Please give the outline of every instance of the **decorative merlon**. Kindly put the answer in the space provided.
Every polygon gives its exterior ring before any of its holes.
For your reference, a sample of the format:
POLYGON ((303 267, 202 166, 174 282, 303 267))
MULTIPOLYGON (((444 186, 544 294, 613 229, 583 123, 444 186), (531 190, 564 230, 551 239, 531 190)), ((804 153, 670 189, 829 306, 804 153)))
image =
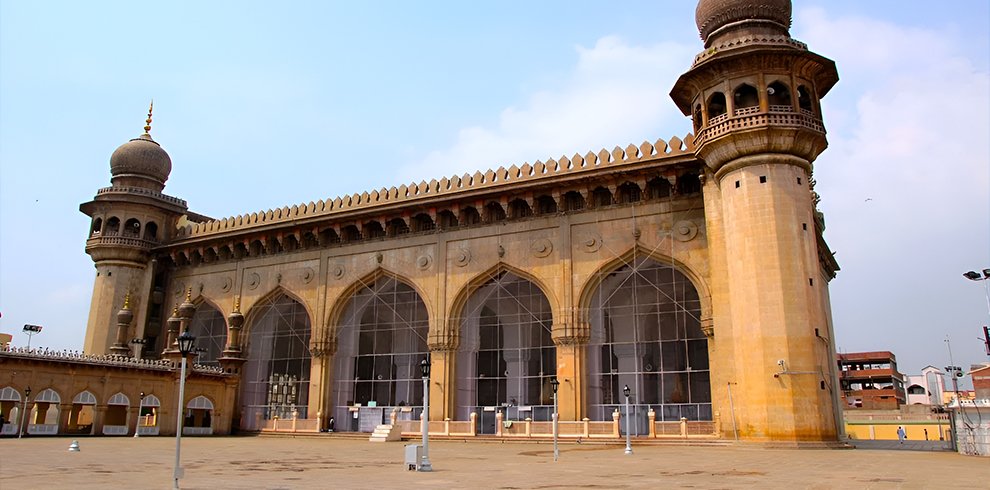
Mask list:
POLYGON ((675 136, 669 142, 659 139, 653 143, 645 141, 637 147, 631 144, 624 149, 617 146, 610 152, 604 149, 596 153, 589 152, 583 156, 576 154, 569 158, 565 156, 545 162, 538 161, 534 164, 525 163, 520 167, 516 165, 475 173, 393 187, 296 205, 194 224, 189 224, 177 230, 176 239, 199 237, 235 229, 240 229, 315 216, 328 216, 349 211, 401 202, 425 199, 437 196, 452 196, 469 191, 493 189, 521 182, 531 182, 554 177, 591 171, 605 167, 616 167, 694 154, 694 136, 689 133, 682 139, 675 136))

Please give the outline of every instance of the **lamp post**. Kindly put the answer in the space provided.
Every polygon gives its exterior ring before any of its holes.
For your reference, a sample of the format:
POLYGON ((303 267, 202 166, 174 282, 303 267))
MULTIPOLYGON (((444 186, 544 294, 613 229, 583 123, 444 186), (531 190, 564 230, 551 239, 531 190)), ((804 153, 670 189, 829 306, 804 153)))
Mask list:
POLYGON ((195 337, 189 332, 187 328, 177 339, 178 348, 181 355, 180 384, 179 386, 177 420, 176 425, 176 439, 175 460, 173 477, 174 483, 173 488, 179 489, 179 480, 183 475, 183 471, 180 465, 180 451, 182 430, 183 414, 184 389, 186 374, 186 366, 187 356, 192 352, 195 341, 195 337))
POLYGON ((429 408, 429 387, 430 365, 429 361, 424 358, 420 364, 424 389, 423 402, 423 408, 421 425, 423 449, 420 463, 417 467, 417 471, 428 472, 432 471, 432 466, 428 456, 428 430, 429 408))
POLYGON ((141 425, 141 415, 143 404, 143 399, 145 396, 145 392, 141 391, 139 394, 139 404, 137 417, 137 421, 135 427, 135 432, 134 436, 135 438, 139 437, 139 433, 141 425))
POLYGON ((34 335, 41 333, 43 327, 39 325, 25 324, 22 330, 25 334, 27 334, 29 338, 27 346, 27 349, 30 350, 31 340, 34 335))
POLYGON ((21 439, 25 428, 25 422, 28 417, 27 408, 28 399, 32 391, 29 386, 24 390, 25 399, 23 405, 22 413, 18 425, 19 425, 18 432, 18 439, 21 439))
MULTIPOLYGON (((963 276, 972 281, 983 282, 985 290, 987 305, 988 316, 990 316, 990 268, 982 269, 981 273, 974 271, 969 271, 963 274, 963 276)), ((990 330, 988 326, 984 326, 984 342, 987 355, 990 356, 990 330)))
POLYGON ((558 461, 559 456, 558 439, 558 401, 557 394, 559 385, 559 381, 556 376, 550 381, 553 392, 553 401, 554 405, 553 409, 552 420, 553 445, 554 447, 553 451, 554 461, 558 461))
POLYGON ((623 391, 625 398, 626 426, 626 445, 624 453, 628 455, 634 454, 633 453, 631 445, 630 432, 631 434, 630 425, 630 404, 629 406, 630 389, 628 385, 624 385, 623 391))

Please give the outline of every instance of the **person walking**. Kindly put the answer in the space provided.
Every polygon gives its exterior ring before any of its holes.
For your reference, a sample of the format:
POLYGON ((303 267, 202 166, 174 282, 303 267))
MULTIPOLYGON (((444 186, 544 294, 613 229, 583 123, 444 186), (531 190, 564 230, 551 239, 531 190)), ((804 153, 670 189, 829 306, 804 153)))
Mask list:
POLYGON ((899 438, 899 443, 902 444, 906 439, 906 432, 903 426, 899 426, 897 430, 898 440, 899 438))

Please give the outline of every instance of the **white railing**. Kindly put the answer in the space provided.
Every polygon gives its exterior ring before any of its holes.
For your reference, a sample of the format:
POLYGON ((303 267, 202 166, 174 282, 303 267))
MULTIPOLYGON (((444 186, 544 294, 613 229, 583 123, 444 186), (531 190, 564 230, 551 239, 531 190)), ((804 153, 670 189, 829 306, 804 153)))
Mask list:
POLYGON ((155 436, 159 435, 159 426, 140 426, 138 429, 138 434, 141 436, 155 436))
POLYGON ((29 424, 27 432, 28 434, 41 435, 56 435, 58 432, 58 428, 57 424, 29 424))
MULTIPOLYGON (((91 355, 81 351, 59 350, 53 350, 46 348, 8 347, 4 349, 0 347, 0 357, 5 356, 68 362, 83 362, 91 364, 105 365, 163 371, 171 371, 176 369, 178 364, 168 360, 140 359, 124 356, 108 354, 102 355, 91 355)), ((194 364, 193 369, 196 373, 224 375, 223 369, 217 366, 194 364)))
POLYGON ((17 434, 19 426, 16 422, 11 422, 3 425, 1 432, 0 430, 0 435, 13 435, 17 434))
POLYGON ((213 431, 212 427, 183 427, 183 435, 212 435, 213 431))
POLYGON ((127 435, 128 430, 127 426, 119 425, 105 425, 103 428, 103 435, 114 436, 127 435))

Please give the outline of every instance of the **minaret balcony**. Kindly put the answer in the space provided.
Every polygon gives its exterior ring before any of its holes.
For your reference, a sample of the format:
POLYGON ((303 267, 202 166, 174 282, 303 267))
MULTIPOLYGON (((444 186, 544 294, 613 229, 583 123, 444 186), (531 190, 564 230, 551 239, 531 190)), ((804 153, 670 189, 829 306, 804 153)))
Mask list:
POLYGON ((722 114, 710 119, 707 125, 699 131, 695 139, 695 145, 699 146, 732 132, 773 127, 807 129, 824 135, 825 129, 822 120, 811 111, 805 110, 795 111, 791 106, 775 105, 769 107, 769 111, 763 112, 758 106, 736 109, 731 117, 727 114, 722 114))

